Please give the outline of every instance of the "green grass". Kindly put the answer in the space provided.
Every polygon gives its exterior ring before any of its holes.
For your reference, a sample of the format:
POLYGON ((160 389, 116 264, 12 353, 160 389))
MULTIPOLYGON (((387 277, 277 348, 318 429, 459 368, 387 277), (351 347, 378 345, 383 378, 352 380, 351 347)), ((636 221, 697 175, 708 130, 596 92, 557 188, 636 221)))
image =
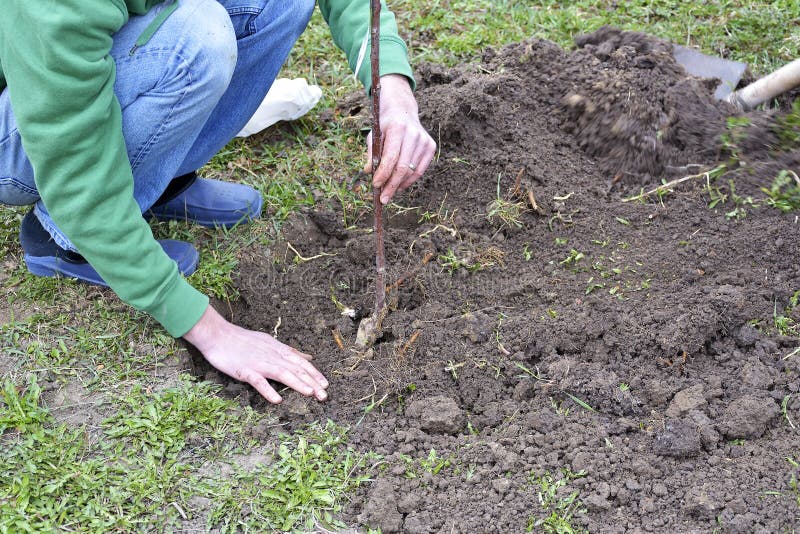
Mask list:
POLYGON ((400 458, 405 468, 404 476, 408 479, 415 479, 421 477, 423 473, 428 473, 432 475, 437 475, 444 469, 450 468, 455 463, 455 458, 451 456, 443 457, 436 450, 432 448, 426 457, 414 458, 405 454, 401 454, 400 458))
POLYGON ((35 381, 31 381, 20 391, 15 384, 5 381, 0 406, 0 449, 4 461, 0 465, 0 532, 48 532, 63 528, 73 531, 94 532, 114 530, 135 530, 148 526, 173 524, 179 517, 178 509, 169 503, 181 503, 191 490, 188 464, 161 455, 114 452, 115 440, 108 441, 106 435, 95 442, 84 428, 71 428, 64 424, 57 424, 40 402, 40 390, 35 381))
POLYGON ((769 205, 778 209, 784 212, 788 212, 800 208, 800 178, 792 171, 784 169, 779 172, 773 181, 769 188, 762 188, 762 190, 767 196, 765 202, 769 205))
POLYGON ((309 533, 320 525, 328 529, 345 527, 334 515, 340 511, 346 494, 368 480, 370 468, 378 458, 372 454, 362 455, 347 447, 347 435, 344 429, 329 422, 326 426, 315 425, 292 436, 282 436, 272 462, 248 470, 237 468, 232 479, 210 481, 203 489, 212 496, 215 504, 209 517, 209 523, 223 532, 267 532, 288 531, 296 528, 309 533))
POLYGON ((202 457, 222 457, 215 448, 222 447, 226 452, 246 445, 244 437, 248 428, 257 422, 259 417, 252 410, 240 411, 235 404, 216 395, 218 388, 207 383, 194 384, 185 380, 179 386, 165 389, 155 394, 147 392, 141 385, 136 385, 119 403, 118 411, 102 423, 105 436, 114 439, 116 453, 154 456, 158 458, 173 458, 186 449, 187 440, 203 440, 204 446, 197 449, 202 457))
POLYGON ((573 480, 587 476, 585 471, 573 472, 566 468, 562 468, 559 476, 547 472, 539 476, 532 474, 529 478, 532 485, 536 488, 538 500, 544 514, 543 516, 535 515, 529 519, 527 532, 542 532, 546 534, 576 534, 586 532, 572 524, 575 516, 586 513, 579 498, 580 491, 569 489, 569 483, 573 480))
POLYGON ((478 261, 474 261, 468 256, 462 256, 458 254, 455 249, 449 248, 444 254, 440 254, 437 259, 438 263, 452 275, 459 270, 463 268, 468 272, 473 273, 481 270, 487 266, 478 261))
POLYGON ((163 361, 174 353, 177 344, 146 315, 129 309, 117 301, 118 309, 112 308, 113 304, 100 300, 92 300, 77 313, 69 313, 69 297, 87 299, 84 286, 76 285, 77 294, 68 291, 47 307, 47 311, 36 312, 0 325, 0 336, 6 357, 11 358, 20 369, 47 373, 56 377, 79 377, 90 386, 111 387, 123 382, 147 379, 163 361))
POLYGON ((218 387, 188 381, 152 394, 137 386, 119 400, 117 411, 103 421, 100 430, 59 424, 42 404, 40 387, 33 378, 21 387, 6 379, 0 397, 0 532, 48 532, 60 529, 80 532, 162 530, 177 525, 180 520, 190 519, 189 499, 197 495, 212 502, 206 526, 224 531, 284 531, 318 524, 341 526, 330 513, 338 511, 345 493, 366 481, 373 457, 356 453, 346 446, 347 431, 331 423, 280 437, 275 454, 267 454, 254 469, 246 470, 236 467, 234 477, 222 476, 220 468, 202 468, 214 462, 229 462, 232 454, 252 452, 258 444, 246 432, 264 417, 216 395, 218 387))
POLYGON ((19 208, 8 207, 0 205, 0 259, 4 258, 12 252, 16 250, 14 244, 17 240, 18 230, 24 211, 19 208))
MULTIPOLYGON (((0 207, 0 260, 4 261, 3 297, 14 314, 0 329, 0 344, 14 371, 5 378, 0 414, 0 531, 128 531, 175 524, 197 518, 186 502, 195 494, 211 500, 206 527, 245 531, 336 526, 336 514, 348 491, 365 480, 364 467, 373 460, 348 450, 345 430, 322 425, 280 439, 267 455, 270 463, 248 470, 237 468, 230 476, 212 470, 233 451, 253 447, 243 426, 259 419, 250 410, 220 399, 214 387, 183 381, 177 385, 156 373, 167 362, 175 364, 179 345, 148 317, 129 308, 108 292, 69 281, 32 277, 23 267, 16 233, 25 208, 0 207), (105 400, 105 420, 99 428, 68 427, 44 407, 33 376, 80 383, 105 400)), ((224 233, 174 222, 153 225, 156 236, 194 241, 201 253, 201 267, 190 279, 199 289, 222 299, 237 298, 233 280, 242 251, 251 251, 274 240, 283 221, 295 211, 317 205, 342 206, 345 226, 362 225, 369 208, 369 192, 360 171, 364 162, 365 116, 350 118, 335 105, 358 88, 341 53, 333 48, 327 27, 317 11, 280 76, 305 77, 324 88, 321 103, 304 118, 250 138, 233 140, 202 170, 203 174, 253 184, 265 198, 265 219, 224 233)), ((705 3, 656 0, 581 0, 574 2, 459 0, 436 1, 400 0, 392 3, 413 62, 432 61, 450 65, 479 60, 486 46, 501 46, 533 35, 571 47, 575 35, 608 24, 647 32, 749 64, 755 72, 765 72, 798 56, 800 33, 794 0, 765 1, 719 0, 705 3)), ((577 499, 565 502, 556 476, 535 481, 546 518, 536 528, 560 530, 580 509, 577 499)), ((795 206, 794 177, 784 173, 764 192, 778 209, 795 206)), ((464 259, 452 249, 438 260, 450 270, 480 268, 482 263, 464 259)), ((782 122, 781 142, 796 143, 800 107, 782 122)), ((433 223, 453 226, 444 204, 433 223)), ((573 267, 581 259, 571 250, 563 265, 573 267)), ((425 458, 435 470, 442 458, 425 458)), ((567 215, 550 219, 565 223, 567 215)), ((547 309, 545 319, 558 313, 547 309)))

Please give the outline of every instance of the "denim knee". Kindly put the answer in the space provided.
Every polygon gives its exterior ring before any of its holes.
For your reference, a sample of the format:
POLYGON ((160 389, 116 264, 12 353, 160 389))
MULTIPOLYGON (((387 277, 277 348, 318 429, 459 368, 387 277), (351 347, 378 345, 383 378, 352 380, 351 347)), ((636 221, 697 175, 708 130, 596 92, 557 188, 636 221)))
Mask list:
POLYGON ((285 2, 285 8, 284 14, 287 15, 287 22, 290 26, 293 39, 296 40, 303 32, 306 28, 309 22, 316 4, 316 0, 294 0, 285 2))
POLYGON ((303 33, 309 22, 316 4, 316 0, 255 0, 255 6, 253 0, 223 0, 234 23, 237 31, 237 37, 241 40, 256 40, 260 38, 274 39, 275 35, 268 35, 278 28, 282 37, 293 43, 303 33))
MULTIPOLYGON (((209 97, 220 97, 226 90, 233 75, 237 60, 237 43, 232 24, 226 10, 215 0, 184 0, 180 3, 186 10, 183 15, 186 19, 183 26, 183 37, 176 52, 182 55, 188 69, 191 85, 195 88, 207 92, 209 97)), ((182 12, 180 8, 172 17, 182 12)))
POLYGON ((35 188, 13 177, 0 177, 0 204, 5 205, 21 206, 33 204, 40 198, 35 188))

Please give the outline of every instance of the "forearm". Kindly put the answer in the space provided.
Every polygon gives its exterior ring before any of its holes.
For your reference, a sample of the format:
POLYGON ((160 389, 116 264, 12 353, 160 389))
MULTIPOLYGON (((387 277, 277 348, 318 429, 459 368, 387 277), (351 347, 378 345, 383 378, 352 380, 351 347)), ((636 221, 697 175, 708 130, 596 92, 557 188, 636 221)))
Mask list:
POLYGON ((11 100, 26 153, 34 169, 37 188, 48 211, 59 228, 124 301, 151 314, 174 335, 182 335, 197 321, 208 300, 188 284, 155 240, 133 196, 133 180, 122 131, 121 109, 114 93, 115 69, 109 54, 113 34, 126 21, 126 15, 112 3, 102 0, 59 0, 45 10, 35 2, 14 1, 5 6, 0 22, 0 54, 11 100))
MULTIPOLYGON (((370 17, 369 0, 320 0, 319 5, 323 16, 329 25, 334 41, 346 54, 350 66, 369 93, 371 89, 370 64, 369 60, 370 46, 368 45, 361 55, 363 42, 369 37, 369 22, 370 17)), ((413 89, 415 85, 412 71, 408 62, 406 45, 399 36, 396 18, 383 1, 381 10, 380 67, 380 75, 403 74, 410 82, 413 89)))

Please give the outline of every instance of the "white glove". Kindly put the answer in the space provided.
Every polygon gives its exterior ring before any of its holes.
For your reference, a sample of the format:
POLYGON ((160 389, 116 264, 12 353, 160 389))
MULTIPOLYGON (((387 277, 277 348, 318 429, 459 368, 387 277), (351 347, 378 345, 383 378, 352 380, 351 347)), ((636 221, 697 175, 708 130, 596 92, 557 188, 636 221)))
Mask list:
POLYGON ((321 89, 315 85, 309 85, 306 80, 301 78, 293 79, 280 78, 275 80, 268 93, 250 120, 237 135, 237 137, 246 137, 259 132, 281 120, 295 120, 304 115, 315 106, 321 97, 322 93, 321 89))

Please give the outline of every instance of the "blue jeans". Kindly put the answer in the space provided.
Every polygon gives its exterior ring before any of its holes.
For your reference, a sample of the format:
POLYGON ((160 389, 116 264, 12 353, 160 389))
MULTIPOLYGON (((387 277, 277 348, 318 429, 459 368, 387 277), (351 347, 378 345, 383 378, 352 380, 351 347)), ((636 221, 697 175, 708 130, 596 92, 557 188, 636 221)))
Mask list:
MULTIPOLYGON (((130 54, 135 42, 163 6, 157 7, 145 16, 133 16, 114 36, 111 54, 117 69, 115 92, 122 108, 123 131, 134 180, 134 196, 143 212, 150 208, 174 177, 197 170, 239 132, 261 103, 295 42, 307 25, 315 4, 315 0, 180 0, 179 7, 158 30, 148 43, 130 54)), ((75 249, 56 226, 39 198, 31 166, 23 149, 7 90, 0 93, 0 203, 14 205, 36 204, 34 211, 43 225, 62 248, 75 249)))

